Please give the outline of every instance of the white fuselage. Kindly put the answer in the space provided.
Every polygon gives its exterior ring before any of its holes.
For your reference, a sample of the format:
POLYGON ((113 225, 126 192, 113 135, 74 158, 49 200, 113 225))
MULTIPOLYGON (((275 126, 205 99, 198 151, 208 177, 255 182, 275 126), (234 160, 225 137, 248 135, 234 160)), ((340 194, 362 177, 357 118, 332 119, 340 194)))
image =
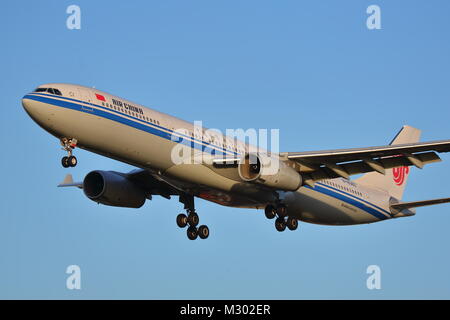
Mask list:
MULTIPOLYGON (((82 86, 56 83, 39 86, 44 87, 58 88, 62 95, 53 94, 46 92, 32 92, 23 97, 22 104, 27 112, 41 127, 60 139, 65 137, 76 138, 78 142, 78 147, 148 170, 160 176, 163 180, 180 189, 192 191, 196 196, 224 205, 236 207, 262 208, 271 201, 272 193, 251 183, 239 181, 232 172, 220 172, 212 166, 192 163, 176 164, 172 161, 172 152, 177 143, 174 138, 181 137, 189 143, 195 157, 207 156, 204 148, 212 148, 231 156, 242 156, 248 146, 242 141, 235 145, 215 141, 201 132, 195 132, 193 124, 171 116, 95 89, 82 86), (179 132, 181 128, 188 130, 183 134, 179 132)), ((293 192, 279 192, 280 196, 288 208, 289 214, 307 222, 330 225, 345 225, 369 223, 392 218, 389 207, 390 196, 385 191, 372 189, 345 179, 339 178, 316 183, 314 187, 304 186, 293 192)))

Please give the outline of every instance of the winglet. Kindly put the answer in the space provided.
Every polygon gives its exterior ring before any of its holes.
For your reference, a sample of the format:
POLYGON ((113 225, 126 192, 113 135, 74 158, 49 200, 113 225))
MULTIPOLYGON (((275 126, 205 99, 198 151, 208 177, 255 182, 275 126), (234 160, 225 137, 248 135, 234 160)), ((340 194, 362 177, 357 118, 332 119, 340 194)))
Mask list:
POLYGON ((82 182, 77 182, 75 183, 71 174, 67 174, 64 179, 57 187, 75 187, 82 188, 83 185, 82 182))

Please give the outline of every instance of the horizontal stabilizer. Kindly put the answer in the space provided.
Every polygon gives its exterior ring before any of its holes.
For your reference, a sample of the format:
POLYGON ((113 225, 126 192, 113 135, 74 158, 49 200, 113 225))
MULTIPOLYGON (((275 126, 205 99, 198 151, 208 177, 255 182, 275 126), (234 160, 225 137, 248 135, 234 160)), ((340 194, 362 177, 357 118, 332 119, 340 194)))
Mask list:
POLYGON ((58 186, 59 187, 77 187, 81 189, 83 188, 83 183, 81 182, 74 182, 71 174, 67 174, 64 179, 58 186))
POLYGON ((420 201, 408 202, 404 202, 393 204, 391 204, 391 209, 392 209, 398 212, 403 210, 406 209, 425 206, 433 205, 437 204, 448 203, 450 202, 450 198, 442 198, 438 199, 420 201))

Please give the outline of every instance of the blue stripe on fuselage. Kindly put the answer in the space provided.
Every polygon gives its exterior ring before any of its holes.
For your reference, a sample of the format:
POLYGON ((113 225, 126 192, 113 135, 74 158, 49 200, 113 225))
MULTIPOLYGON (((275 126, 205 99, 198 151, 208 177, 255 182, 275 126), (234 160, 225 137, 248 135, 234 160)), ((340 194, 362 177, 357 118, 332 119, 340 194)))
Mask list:
POLYGON ((368 206, 367 205, 356 200, 344 194, 339 193, 333 190, 327 189, 317 184, 313 187, 308 186, 304 186, 309 189, 329 196, 345 202, 354 206, 360 209, 381 220, 384 220, 390 218, 385 215, 377 210, 368 206))
POLYGON ((372 206, 374 207, 389 217, 391 216, 391 213, 388 211, 372 203, 365 200, 354 195, 344 191, 328 185, 321 183, 316 183, 319 185, 328 188, 346 195, 347 196, 348 196, 355 199, 372 206))
POLYGON ((186 145, 202 151, 208 150, 209 154, 215 154, 230 153, 233 155, 239 155, 238 153, 221 148, 204 141, 199 140, 191 141, 191 137, 175 139, 173 138, 178 138, 172 130, 145 122, 145 126, 142 122, 145 121, 136 118, 137 121, 124 117, 122 113, 89 103, 83 102, 89 106, 82 105, 76 102, 78 100, 62 97, 57 97, 74 101, 74 102, 56 99, 50 96, 46 97, 41 95, 25 95, 22 99, 28 99, 53 105, 90 114, 94 114, 101 117, 109 119, 152 134, 162 138, 186 145), (108 110, 108 112, 94 108, 94 106, 103 109, 108 110), (170 131, 166 133, 164 130, 170 131))
MULTIPOLYGON (((121 116, 125 116, 134 119, 138 121, 145 121, 143 120, 128 114, 125 114, 117 110, 112 109, 95 103, 62 96, 56 96, 56 98, 72 101, 78 104, 85 104, 111 112, 117 114, 121 116)), ((205 141, 196 138, 189 135, 184 134, 181 132, 175 132, 169 129, 158 125, 152 122, 144 122, 151 125, 151 126, 166 130, 176 134, 176 136, 181 136, 187 139, 193 140, 197 143, 202 143, 220 149, 225 152, 230 152, 235 155, 239 155, 232 150, 230 151, 225 148, 213 145, 205 141)), ((51 98, 55 98, 55 96, 51 94, 39 92, 34 92, 27 95, 46 97, 51 98)), ((26 95, 24 98, 28 97, 26 95)), ((60 100, 55 100, 58 101, 60 100)))
MULTIPOLYGON (((65 97, 54 97, 45 95, 27 94, 22 99, 28 99, 86 113, 95 115, 109 119, 152 134, 171 141, 178 142, 173 140, 172 135, 173 131, 169 129, 149 123, 145 122, 148 125, 144 125, 137 117, 136 121, 126 118, 124 114, 98 105, 78 100, 65 97), (108 112, 97 109, 98 108, 108 110, 108 112), (88 106, 81 105, 80 103, 88 104, 88 106), (91 109, 89 106, 96 107, 91 109), (165 132, 164 130, 170 131, 165 132)), ((317 183, 314 188, 304 186, 307 188, 343 201, 361 209, 366 212, 382 220, 389 218, 375 209, 370 207, 358 201, 365 202, 376 207, 376 206, 362 199, 352 196, 342 194, 340 190, 331 190, 324 187, 317 183)), ((201 140, 194 139, 194 142, 184 139, 180 142, 186 145, 204 151, 209 148, 221 148, 210 144, 201 140), (200 143, 208 144, 206 146, 200 143)), ((229 152, 236 156, 240 154, 223 148, 224 152, 229 152)), ((378 207, 379 210, 386 211, 378 207)), ((190 136, 185 137, 192 139, 190 136)))

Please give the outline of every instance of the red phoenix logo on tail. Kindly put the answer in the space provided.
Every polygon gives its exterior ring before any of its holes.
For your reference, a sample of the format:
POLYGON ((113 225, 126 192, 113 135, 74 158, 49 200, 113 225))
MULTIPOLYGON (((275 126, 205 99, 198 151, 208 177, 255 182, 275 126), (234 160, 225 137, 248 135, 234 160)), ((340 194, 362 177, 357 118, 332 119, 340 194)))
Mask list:
POLYGON ((409 172, 409 167, 406 166, 402 167, 392 168, 393 175, 393 179, 396 185, 401 186, 404 182, 409 172))

